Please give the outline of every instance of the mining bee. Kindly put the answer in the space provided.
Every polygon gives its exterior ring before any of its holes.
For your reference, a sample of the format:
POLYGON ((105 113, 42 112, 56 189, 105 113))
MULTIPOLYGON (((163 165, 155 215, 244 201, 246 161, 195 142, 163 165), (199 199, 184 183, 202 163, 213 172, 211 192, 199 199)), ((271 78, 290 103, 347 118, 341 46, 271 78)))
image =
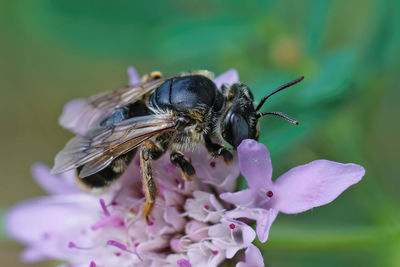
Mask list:
POLYGON ((265 115, 273 115, 281 117, 297 125, 297 121, 280 112, 258 113, 265 101, 274 94, 301 81, 303 76, 280 87, 262 99, 256 108, 253 104, 254 99, 249 87, 242 83, 224 84, 218 88, 212 79, 214 75, 208 71, 193 71, 163 78, 159 72, 154 72, 137 85, 124 87, 85 99, 86 110, 75 114, 74 120, 84 123, 91 121, 89 130, 72 138, 56 156, 52 174, 60 173, 76 168, 77 180, 82 184, 91 188, 104 188, 117 179, 124 172, 138 149, 140 154, 140 164, 146 200, 142 212, 146 220, 155 202, 157 194, 157 187, 153 177, 151 162, 158 159, 169 150, 171 163, 180 168, 184 180, 191 180, 196 173, 190 161, 184 156, 183 152, 193 150, 204 144, 211 157, 221 157, 227 165, 233 160, 233 154, 221 143, 224 141, 236 149, 243 139, 258 139, 259 133, 259 118, 265 115))

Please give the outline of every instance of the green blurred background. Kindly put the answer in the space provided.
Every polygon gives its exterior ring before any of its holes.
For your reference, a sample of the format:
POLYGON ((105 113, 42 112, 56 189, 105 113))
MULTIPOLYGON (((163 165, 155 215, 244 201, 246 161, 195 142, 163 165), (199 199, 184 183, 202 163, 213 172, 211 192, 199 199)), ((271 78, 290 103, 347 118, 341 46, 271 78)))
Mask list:
MULTIPOLYGON (((52 165, 54 156, 72 135, 58 125, 57 120, 65 103, 73 98, 84 97, 125 85, 127 81, 125 69, 129 65, 134 65, 142 75, 156 69, 167 75, 190 69, 208 69, 218 73, 232 67, 239 71, 241 80, 250 86, 258 99, 278 86, 304 74, 306 78, 302 83, 273 97, 264 107, 263 111, 281 111, 291 115, 301 122, 297 127, 276 118, 263 118, 261 141, 270 148, 276 178, 293 166, 321 158, 362 164, 366 169, 366 175, 361 183, 351 188, 331 204, 294 216, 280 215, 273 226, 269 241, 261 247, 266 266, 400 266, 400 252, 399 135, 400 92, 398 77, 400 73, 400 1, 347 0, 271 1, 188 1, 180 0, 141 2, 137 1, 22 1, 2 0, 0 4, 0 16, 1 160, 0 206, 2 213, 18 201, 45 194, 30 177, 30 165, 38 160, 52 165)), ((2 229, 0 241, 1 266, 25 266, 17 259, 22 246, 6 238, 2 229)), ((55 264, 48 262, 31 266, 51 266, 55 264)))

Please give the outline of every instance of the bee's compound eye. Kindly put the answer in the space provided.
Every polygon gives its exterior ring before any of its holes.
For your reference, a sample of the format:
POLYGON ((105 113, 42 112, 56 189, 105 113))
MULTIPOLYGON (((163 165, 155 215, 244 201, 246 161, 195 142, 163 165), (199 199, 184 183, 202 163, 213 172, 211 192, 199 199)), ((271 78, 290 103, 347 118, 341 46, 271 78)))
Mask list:
POLYGON ((249 127, 247 122, 243 117, 243 116, 237 114, 233 114, 231 117, 231 122, 232 140, 234 147, 238 147, 243 140, 249 138, 249 127))
POLYGON ((222 125, 222 136, 226 142, 227 142, 233 146, 234 148, 238 147, 243 140, 249 138, 249 127, 247 121, 240 114, 232 112, 228 112, 230 113, 224 118, 222 125))

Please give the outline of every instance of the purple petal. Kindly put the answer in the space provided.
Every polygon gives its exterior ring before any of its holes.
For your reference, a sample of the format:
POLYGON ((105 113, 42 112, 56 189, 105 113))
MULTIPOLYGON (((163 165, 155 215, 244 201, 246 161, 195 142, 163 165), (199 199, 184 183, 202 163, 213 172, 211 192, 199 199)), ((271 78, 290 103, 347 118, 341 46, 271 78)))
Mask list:
POLYGON ((191 160, 196 171, 196 175, 200 178, 202 182, 207 183, 213 185, 217 188, 218 192, 227 192, 234 191, 236 184, 236 180, 239 174, 239 168, 238 159, 234 153, 234 159, 228 167, 221 158, 214 158, 210 157, 204 147, 203 147, 195 152, 191 153, 187 153, 191 160))
POLYGON ((248 248, 246 249, 245 254, 245 262, 240 262, 235 266, 238 267, 260 267, 264 266, 264 263, 262 255, 260 251, 255 245, 251 244, 250 244, 248 248))
POLYGON ((365 173, 364 168, 359 165, 350 163, 346 164, 339 163, 326 160, 317 160, 307 164, 292 169, 278 178, 274 186, 273 208, 287 214, 299 213, 315 207, 327 204, 331 202, 350 186, 360 181, 365 173))
POLYGON ((260 208, 251 208, 241 207, 227 212, 226 215, 227 217, 236 219, 241 218, 245 218, 253 220, 256 220, 256 232, 258 237, 261 242, 265 242, 268 238, 270 228, 272 224, 278 215, 278 211, 271 208, 267 210, 260 208))
POLYGON ((279 212, 273 209, 270 209, 265 212, 261 213, 263 214, 257 218, 256 223, 257 224, 256 229, 257 235, 260 241, 263 243, 267 241, 269 235, 269 231, 272 224, 276 218, 279 212))
POLYGON ((220 198, 230 203, 234 204, 238 206, 252 206, 255 200, 255 195, 257 194, 256 190, 250 189, 247 189, 233 193, 228 192, 220 195, 220 198))
POLYGON ((164 220, 168 223, 178 232, 179 232, 184 229, 184 228, 186 221, 181 214, 177 209, 176 207, 166 207, 164 213, 164 220))
POLYGON ((230 69, 225 72, 221 74, 214 79, 214 81, 218 88, 220 88, 222 84, 231 84, 236 83, 239 81, 239 77, 238 72, 234 69, 230 69))
POLYGON ((208 233, 211 238, 213 243, 218 247, 226 250, 225 252, 226 258, 232 258, 237 252, 237 251, 246 247, 253 241, 256 236, 256 234, 252 228, 243 222, 237 220, 233 220, 229 218, 222 218, 221 223, 210 226, 208 233))
POLYGON ((80 191, 76 186, 74 182, 74 171, 70 171, 57 175, 50 175, 50 168, 44 164, 40 163, 34 163, 31 168, 32 175, 38 185, 45 190, 48 194, 70 194, 79 193, 80 191))
POLYGON ((88 209, 94 209, 95 199, 85 195, 74 195, 72 196, 43 197, 22 202, 14 207, 6 214, 5 221, 5 226, 9 236, 23 243, 35 243, 45 239, 52 238, 53 235, 57 235, 64 232, 71 227, 71 222, 70 218, 78 217, 83 220, 86 218, 90 219, 90 213, 88 213, 88 209))
POLYGON ((185 224, 185 232, 191 240, 196 242, 200 241, 208 236, 207 230, 209 225, 195 220, 192 220, 185 224))
POLYGON ((254 140, 250 139, 245 139, 238 147, 239 166, 242 173, 246 179, 250 188, 258 189, 263 188, 268 188, 271 184, 272 168, 270 156, 269 152, 265 145, 261 144, 254 140))
POLYGON ((129 86, 132 86, 137 84, 141 81, 138 73, 134 67, 133 66, 129 66, 127 69, 127 72, 129 80, 129 86))
POLYGON ((25 263, 32 263, 47 259, 47 256, 42 253, 40 249, 34 247, 30 247, 24 250, 23 251, 20 256, 20 260, 25 263))

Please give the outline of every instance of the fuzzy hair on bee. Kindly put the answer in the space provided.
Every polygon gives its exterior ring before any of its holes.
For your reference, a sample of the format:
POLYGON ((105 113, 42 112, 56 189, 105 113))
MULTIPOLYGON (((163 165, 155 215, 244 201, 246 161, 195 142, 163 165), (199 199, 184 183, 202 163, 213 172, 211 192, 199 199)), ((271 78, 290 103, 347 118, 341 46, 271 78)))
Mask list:
MULTIPOLYGON (((254 104, 254 97, 248 86, 240 82, 218 86, 213 80, 213 75, 210 71, 199 70, 162 78, 161 72, 154 72, 143 77, 141 83, 90 97, 84 101, 85 112, 76 112, 70 120, 86 122, 90 125, 87 131, 72 138, 56 156, 52 173, 59 173, 76 168, 77 182, 82 188, 100 190, 109 186, 123 174, 137 152, 139 153, 143 185, 146 199, 142 209, 142 215, 147 221, 157 197, 157 186, 150 163, 169 151, 171 163, 180 168, 183 179, 190 180, 195 177, 195 170, 190 161, 185 157, 184 152, 195 150, 204 145, 211 156, 221 157, 226 164, 231 164, 233 156, 229 149, 222 145, 223 140, 235 150, 244 139, 257 139, 259 135, 259 120, 262 116, 269 115, 279 116, 295 124, 299 123, 282 112, 274 112, 258 113, 259 109, 270 96, 301 81, 303 76, 280 87, 262 99, 256 108, 254 104)), ((67 124, 68 120, 62 123, 67 124)))

